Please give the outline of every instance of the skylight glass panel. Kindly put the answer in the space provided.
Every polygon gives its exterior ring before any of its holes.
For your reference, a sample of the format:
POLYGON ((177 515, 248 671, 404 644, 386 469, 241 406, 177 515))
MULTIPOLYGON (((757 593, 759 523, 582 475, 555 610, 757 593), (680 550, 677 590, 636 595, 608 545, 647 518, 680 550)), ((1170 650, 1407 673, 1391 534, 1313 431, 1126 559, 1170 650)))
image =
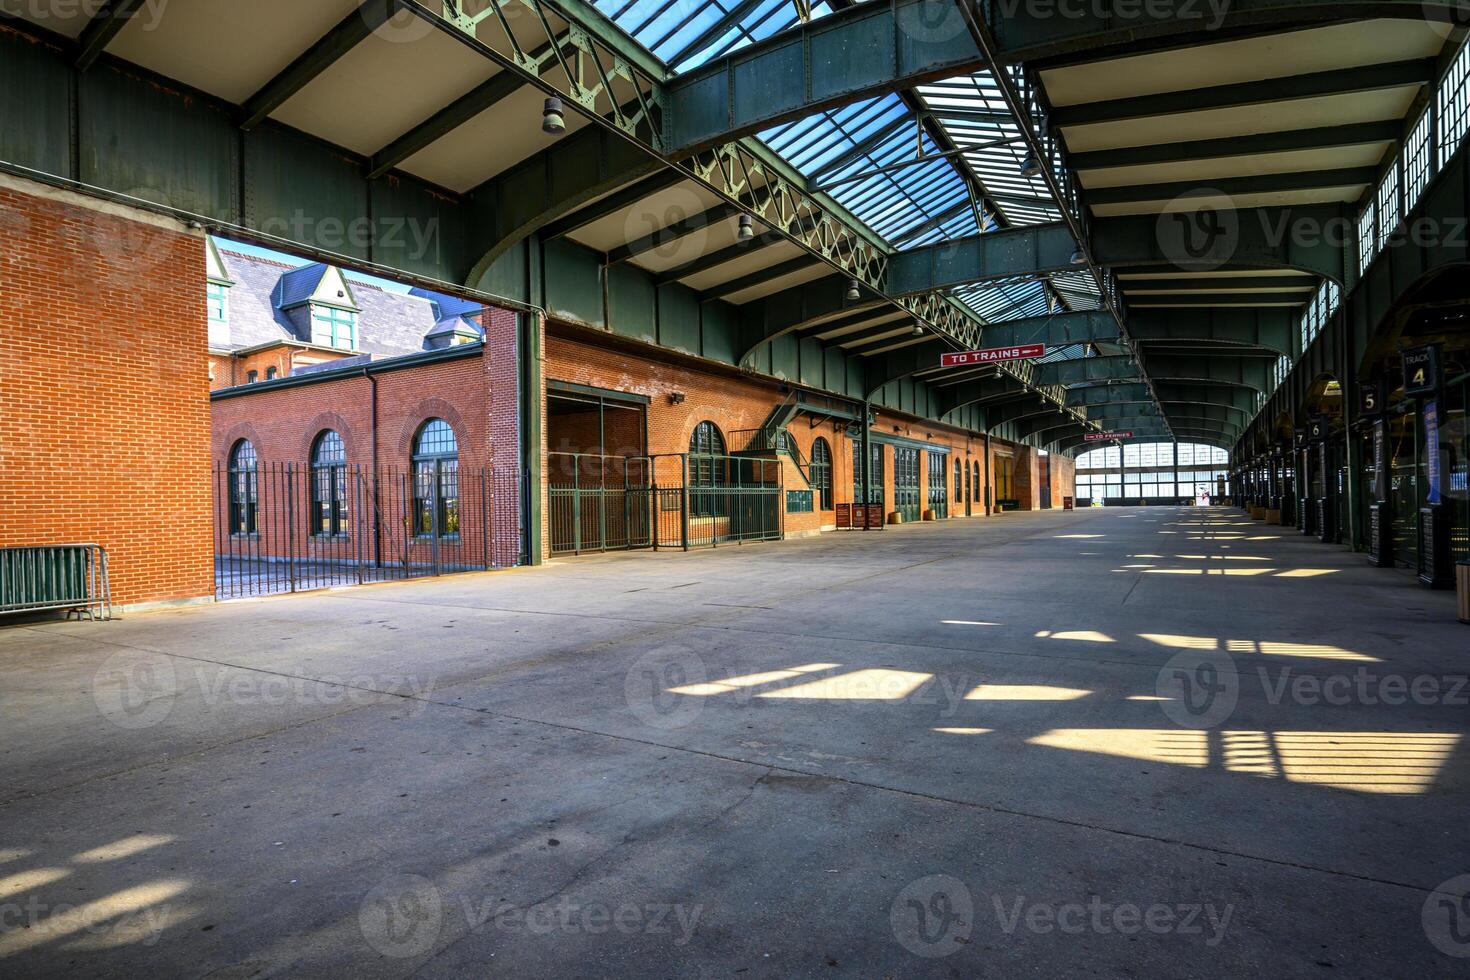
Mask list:
POLYGON ((969 192, 952 159, 941 155, 943 150, 927 133, 921 136, 917 121, 899 96, 887 95, 816 114, 767 130, 759 138, 809 179, 811 189, 828 194, 887 242, 908 247, 975 233, 976 225, 969 192))
MULTIPOLYGON (((593 0, 596 9, 656 57, 676 71, 688 71, 711 60, 791 28, 800 22, 796 5, 787 0, 622 0, 593 0)), ((824 0, 811 8, 811 21, 832 13, 830 5, 824 0)))

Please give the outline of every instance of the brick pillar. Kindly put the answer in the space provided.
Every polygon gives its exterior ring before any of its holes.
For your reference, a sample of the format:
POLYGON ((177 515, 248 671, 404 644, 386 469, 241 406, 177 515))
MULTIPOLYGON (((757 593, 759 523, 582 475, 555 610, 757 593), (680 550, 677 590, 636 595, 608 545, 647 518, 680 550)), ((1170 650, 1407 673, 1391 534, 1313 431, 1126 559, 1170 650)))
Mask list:
POLYGON ((522 499, 523 489, 521 452, 522 424, 520 405, 521 380, 519 374, 519 333, 518 314, 508 310, 487 308, 485 319, 486 345, 485 367, 489 392, 488 400, 492 491, 492 564, 498 568, 518 564, 522 549, 522 499))

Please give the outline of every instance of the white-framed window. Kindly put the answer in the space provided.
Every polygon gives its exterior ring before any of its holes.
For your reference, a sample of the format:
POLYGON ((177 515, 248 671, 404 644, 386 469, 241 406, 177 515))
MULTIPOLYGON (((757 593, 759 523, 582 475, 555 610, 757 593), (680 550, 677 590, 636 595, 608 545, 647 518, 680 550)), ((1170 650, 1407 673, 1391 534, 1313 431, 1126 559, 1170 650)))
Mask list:
POLYGON ((1412 210, 1429 182, 1432 164, 1430 138, 1433 120, 1433 109, 1426 109, 1412 130, 1403 151, 1403 162, 1405 181, 1405 210, 1412 210))
POLYGON ((356 350, 357 312, 323 305, 313 304, 311 308, 312 332, 312 343, 348 350, 356 350))
POLYGON ((1441 167, 1453 156, 1470 126, 1470 45, 1464 45, 1460 50, 1451 67, 1442 81, 1437 100, 1439 155, 1439 163, 1441 167))
POLYGON ((228 310, 229 286, 221 282, 210 281, 207 285, 207 298, 208 318, 210 322, 223 324, 228 322, 228 310))
POLYGON ((1359 220, 1358 226, 1359 270, 1361 274, 1365 273, 1373 258, 1376 253, 1375 248, 1376 243, 1375 234, 1375 208, 1371 201, 1365 208, 1359 220))

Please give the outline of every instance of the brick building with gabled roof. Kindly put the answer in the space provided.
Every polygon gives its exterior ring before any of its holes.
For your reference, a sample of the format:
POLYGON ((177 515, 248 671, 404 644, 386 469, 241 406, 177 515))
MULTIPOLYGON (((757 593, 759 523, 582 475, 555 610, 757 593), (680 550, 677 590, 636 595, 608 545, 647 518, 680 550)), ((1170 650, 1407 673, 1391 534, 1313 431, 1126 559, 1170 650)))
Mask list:
POLYGON ((321 262, 295 266, 231 249, 228 243, 207 242, 210 389, 214 390, 283 377, 343 360, 370 361, 481 341, 484 337, 479 305, 417 288, 403 294, 387 290, 321 262))

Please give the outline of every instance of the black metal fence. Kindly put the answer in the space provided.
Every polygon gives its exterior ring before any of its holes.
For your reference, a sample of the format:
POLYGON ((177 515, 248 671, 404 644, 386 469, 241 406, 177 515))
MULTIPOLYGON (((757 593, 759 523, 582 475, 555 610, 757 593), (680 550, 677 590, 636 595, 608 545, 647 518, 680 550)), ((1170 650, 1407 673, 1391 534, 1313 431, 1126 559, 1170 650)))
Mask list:
POLYGON ((554 556, 616 550, 689 548, 762 540, 779 540, 784 534, 782 461, 770 457, 675 454, 632 457, 613 457, 585 454, 549 453, 548 462, 550 551, 554 556))
POLYGON ((452 460, 428 460, 407 469, 336 466, 313 467, 260 461, 246 470, 217 466, 214 475, 215 577, 217 598, 226 599, 485 569, 516 563, 518 543, 498 539, 514 528, 520 478, 519 472, 461 468, 452 460), (511 505, 508 516, 503 505, 497 522, 496 502, 511 505))

